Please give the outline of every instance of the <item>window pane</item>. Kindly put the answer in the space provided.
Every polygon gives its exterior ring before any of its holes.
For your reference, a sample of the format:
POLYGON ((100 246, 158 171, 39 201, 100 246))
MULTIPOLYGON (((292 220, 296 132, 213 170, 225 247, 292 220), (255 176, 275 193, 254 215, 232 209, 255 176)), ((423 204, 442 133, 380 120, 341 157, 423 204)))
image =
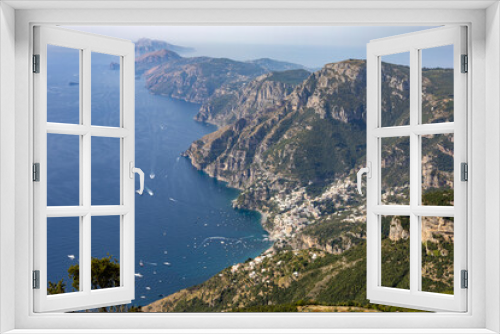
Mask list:
POLYGON ((80 50, 51 45, 47 45, 47 122, 51 122, 79 124, 80 120, 80 50))
POLYGON ((453 45, 445 46, 421 50, 422 76, 422 124, 431 123, 453 122, 454 108, 454 84, 453 55, 453 45))
POLYGON ((76 206, 80 205, 79 194, 79 189, 80 185, 79 180, 80 176, 79 153, 79 147, 80 143, 79 136, 72 135, 52 134, 47 134, 47 206, 76 206))
POLYGON ((454 134, 440 134, 438 135, 426 135, 421 137, 422 145, 422 205, 449 206, 454 206, 454 192, 453 188, 454 176, 454 134))
POLYGON ((409 125, 410 90, 409 71, 409 52, 384 56, 381 57, 381 78, 382 82, 381 89, 381 126, 384 127, 409 125))
POLYGON ((115 56, 92 52, 91 81, 91 101, 92 111, 91 113, 92 125, 120 127, 120 56, 115 56))
POLYGON ((56 218, 47 218, 47 279, 48 283, 47 290, 48 295, 69 292, 79 291, 79 235, 80 217, 58 217, 56 218))
POLYGON ((409 205, 409 183, 410 161, 409 153, 410 147, 410 141, 409 137, 396 137, 392 138, 381 138, 381 203, 387 205, 392 204, 409 205))
POLYGON ((120 143, 121 139, 117 138, 99 137, 92 137, 91 152, 92 193, 92 205, 120 205, 120 143))
POLYGON ((100 289, 120 286, 120 216, 93 216, 91 219, 91 255, 92 289, 100 289))
POLYGON ((422 291, 453 294, 454 272, 454 219, 443 217, 421 217, 422 235, 422 291))
POLYGON ((410 289, 410 282, 409 275, 410 271, 410 218, 407 216, 381 216, 381 243, 382 247, 381 252, 381 286, 398 288, 403 289, 410 289))

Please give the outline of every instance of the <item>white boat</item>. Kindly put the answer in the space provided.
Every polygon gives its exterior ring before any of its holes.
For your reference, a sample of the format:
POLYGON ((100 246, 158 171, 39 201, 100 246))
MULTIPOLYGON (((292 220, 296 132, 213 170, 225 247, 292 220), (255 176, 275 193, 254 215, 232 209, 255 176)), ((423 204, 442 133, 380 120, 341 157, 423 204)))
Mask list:
POLYGON ((172 264, 168 262, 164 262, 163 264, 167 266, 170 266, 172 264))
POLYGON ((142 278, 143 276, 143 275, 139 273, 135 273, 135 277, 142 278))
POLYGON ((70 260, 74 260, 75 259, 75 255, 68 255, 68 257, 70 260))

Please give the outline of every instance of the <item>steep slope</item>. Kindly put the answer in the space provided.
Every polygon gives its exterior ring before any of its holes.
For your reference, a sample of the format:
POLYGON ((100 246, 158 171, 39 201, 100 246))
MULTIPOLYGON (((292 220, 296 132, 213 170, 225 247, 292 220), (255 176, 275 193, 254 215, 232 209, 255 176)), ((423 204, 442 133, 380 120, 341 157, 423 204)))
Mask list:
POLYGON ((180 60, 164 63, 145 72, 146 86, 152 93, 164 95, 194 103, 203 103, 212 95, 217 88, 230 83, 237 86, 249 81, 258 76, 264 74, 266 70, 255 64, 240 62, 224 58, 194 57, 196 58, 184 58, 180 60))
MULTIPOLYGON (((270 59, 263 59, 245 62, 237 61, 225 58, 197 57, 182 57, 177 53, 173 51, 164 42, 141 39, 138 47, 143 53, 136 58, 136 75, 144 75, 146 88, 155 94, 165 95, 173 98, 195 103, 206 103, 213 95, 224 97, 214 99, 208 108, 230 102, 229 94, 239 94, 240 89, 256 78, 274 69, 303 68, 299 65, 270 59)), ((298 76, 301 82, 308 71, 302 70, 294 74, 288 74, 289 80, 296 81, 298 76)), ((283 84, 292 85, 289 81, 283 84)))
MULTIPOLYGON (((366 299, 366 245, 363 243, 341 255, 333 255, 317 249, 270 251, 254 259, 226 268, 206 282, 178 292, 143 307, 142 312, 288 312, 307 311, 315 305, 331 306, 329 308, 316 308, 321 311, 334 312, 413 311, 408 309, 372 304, 366 299)), ((384 238, 383 245, 383 262, 390 270, 384 271, 382 279, 386 286, 405 287, 409 279, 409 272, 393 266, 394 259, 404 259, 405 253, 409 246, 408 241, 396 242, 384 238)), ((427 291, 434 291, 431 286, 427 291)))
POLYGON ((135 64, 135 68, 137 76, 150 69, 160 65, 167 62, 171 62, 176 61, 183 58, 176 53, 169 50, 163 49, 161 50, 155 51, 143 54, 143 55, 136 57, 135 64))
POLYGON ((340 63, 327 65, 321 70, 311 75, 280 103, 273 103, 274 109, 267 113, 247 113, 248 117, 239 118, 234 124, 224 127, 194 143, 186 153, 196 167, 204 170, 210 175, 229 182, 232 187, 243 188, 261 178, 267 178, 266 184, 272 188, 280 189, 279 183, 288 182, 311 189, 329 184, 337 177, 348 172, 353 168, 358 157, 356 153, 364 150, 364 112, 365 71, 362 61, 348 61, 340 63))
POLYGON ((304 81, 310 74, 307 70, 300 69, 280 72, 274 72, 265 74, 244 85, 238 89, 226 86, 217 89, 207 102, 202 105, 199 112, 195 118, 196 120, 223 126, 230 124, 241 118, 257 118, 261 114, 280 106, 283 102, 285 97, 291 93, 296 86, 304 81))

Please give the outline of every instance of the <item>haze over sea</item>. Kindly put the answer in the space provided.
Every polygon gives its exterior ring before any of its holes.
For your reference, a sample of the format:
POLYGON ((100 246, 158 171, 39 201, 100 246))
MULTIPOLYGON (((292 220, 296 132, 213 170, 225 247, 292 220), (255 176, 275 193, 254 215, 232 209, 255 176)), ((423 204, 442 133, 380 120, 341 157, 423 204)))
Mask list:
MULTIPOLYGON (((142 168, 146 175, 144 195, 136 197, 136 274, 136 298, 133 305, 144 305, 184 288, 201 283, 228 266, 258 255, 272 245, 260 224, 260 213, 232 209, 231 201, 237 197, 238 192, 196 170, 187 159, 179 155, 195 140, 215 130, 214 126, 195 122, 193 118, 200 106, 150 94, 142 79, 136 79, 136 166, 142 168)), ((79 184, 78 177, 78 138, 64 135, 48 135, 48 205, 78 205, 79 184)), ((48 99, 49 103, 48 120, 73 123, 78 121, 71 114, 78 115, 78 57, 68 50, 52 47, 49 51, 48 99)), ((78 218, 49 218, 48 223, 48 281, 56 282, 63 278, 71 292, 67 271, 70 265, 78 263, 78 218)), ((92 204, 118 204, 119 147, 117 139, 95 138, 92 145, 92 204)), ((113 110, 117 110, 119 71, 111 70, 109 64, 117 59, 113 56, 92 54, 92 123, 102 125, 117 123, 113 110)), ((92 224, 92 256, 101 257, 108 255, 119 256, 119 217, 96 217, 92 224)))

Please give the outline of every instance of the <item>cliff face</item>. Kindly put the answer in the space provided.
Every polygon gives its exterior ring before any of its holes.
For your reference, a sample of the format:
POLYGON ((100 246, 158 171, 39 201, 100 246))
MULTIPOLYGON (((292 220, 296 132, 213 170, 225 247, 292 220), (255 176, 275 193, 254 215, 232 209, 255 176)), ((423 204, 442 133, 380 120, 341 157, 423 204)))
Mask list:
POLYGON ((290 70, 285 72, 273 73, 267 73, 236 89, 232 87, 224 86, 216 90, 209 100, 201 106, 200 110, 195 119, 195 120, 223 126, 233 123, 241 118, 250 119, 256 118, 283 105, 285 97, 289 95, 298 84, 299 84, 311 74, 305 70, 290 70))
POLYGON ((182 58, 177 53, 167 50, 163 49, 156 51, 150 52, 136 58, 135 63, 136 74, 141 74, 146 71, 150 69, 165 63, 167 62, 171 62, 179 60, 182 58))
MULTIPOLYGON (((300 145, 299 155, 301 159, 307 153, 309 160, 314 159, 316 153, 324 153, 331 148, 331 154, 339 158, 337 163, 340 173, 348 172, 355 157, 350 158, 351 153, 337 147, 343 153, 337 155, 334 145, 340 141, 352 142, 351 134, 340 131, 335 134, 341 137, 328 143, 317 152, 312 152, 318 145, 312 142, 313 133, 321 133, 327 135, 322 141, 332 136, 334 131, 343 124, 344 130, 352 128, 356 122, 363 124, 365 115, 364 100, 357 97, 362 96, 365 89, 365 71, 361 61, 351 61, 335 64, 330 64, 320 71, 314 73, 290 93, 286 94, 291 88, 282 83, 266 81, 266 77, 259 78, 243 89, 242 98, 243 105, 227 118, 238 119, 228 126, 195 142, 185 155, 191 157, 194 165, 212 175, 229 182, 231 186, 243 188, 258 177, 277 177, 295 183, 302 180, 302 164, 311 165, 305 160, 295 159, 295 153, 300 145), (284 94, 284 99, 276 102, 284 94), (349 163, 344 153, 348 155, 349 163)), ((208 107, 202 110, 202 119, 219 119, 208 107)), ((362 147, 364 138, 355 138, 362 147)), ((328 170, 332 175, 337 171, 328 170)), ((223 112, 221 118, 228 114, 223 112)))
POLYGON ((197 57, 195 58, 184 58, 180 61, 168 62, 152 69, 145 73, 146 82, 146 86, 152 93, 164 95, 194 103, 203 103, 212 95, 217 88, 230 83, 237 86, 267 72, 263 68, 255 64, 239 62, 223 58, 217 58, 197 57))
MULTIPOLYGON (((169 44, 158 41, 140 40, 141 44, 136 44, 136 49, 140 51, 136 60, 136 73, 140 75, 144 74, 146 86, 152 93, 201 104, 211 101, 204 107, 210 109, 210 113, 221 112, 221 107, 231 102, 231 94, 236 96, 236 102, 241 94, 241 89, 245 89, 245 85, 256 78, 277 69, 293 68, 301 68, 302 66, 295 64, 268 59, 262 59, 244 62, 223 58, 199 57, 182 57, 174 51, 180 47, 174 48, 169 44), (211 96, 215 97, 212 101, 211 96)), ((303 80, 308 72, 304 70, 300 70, 293 75, 288 75, 286 79, 299 82, 303 80)), ((269 86, 268 89, 282 89, 289 90, 290 82, 283 82, 285 87, 275 87, 269 86)), ((278 82, 278 80, 270 78, 269 82, 278 82)), ((261 78, 261 85, 267 78, 261 78)), ((222 112, 227 115, 231 109, 222 112)), ((270 96, 278 93, 270 92, 270 96)), ((275 103, 280 99, 276 98, 275 103)))
POLYGON ((362 120, 366 119, 365 97, 366 93, 366 71, 364 62, 359 60, 349 60, 341 62, 329 64, 325 65, 322 69, 312 74, 291 96, 290 103, 293 110, 312 108, 323 120, 329 113, 332 118, 345 123, 362 120))

